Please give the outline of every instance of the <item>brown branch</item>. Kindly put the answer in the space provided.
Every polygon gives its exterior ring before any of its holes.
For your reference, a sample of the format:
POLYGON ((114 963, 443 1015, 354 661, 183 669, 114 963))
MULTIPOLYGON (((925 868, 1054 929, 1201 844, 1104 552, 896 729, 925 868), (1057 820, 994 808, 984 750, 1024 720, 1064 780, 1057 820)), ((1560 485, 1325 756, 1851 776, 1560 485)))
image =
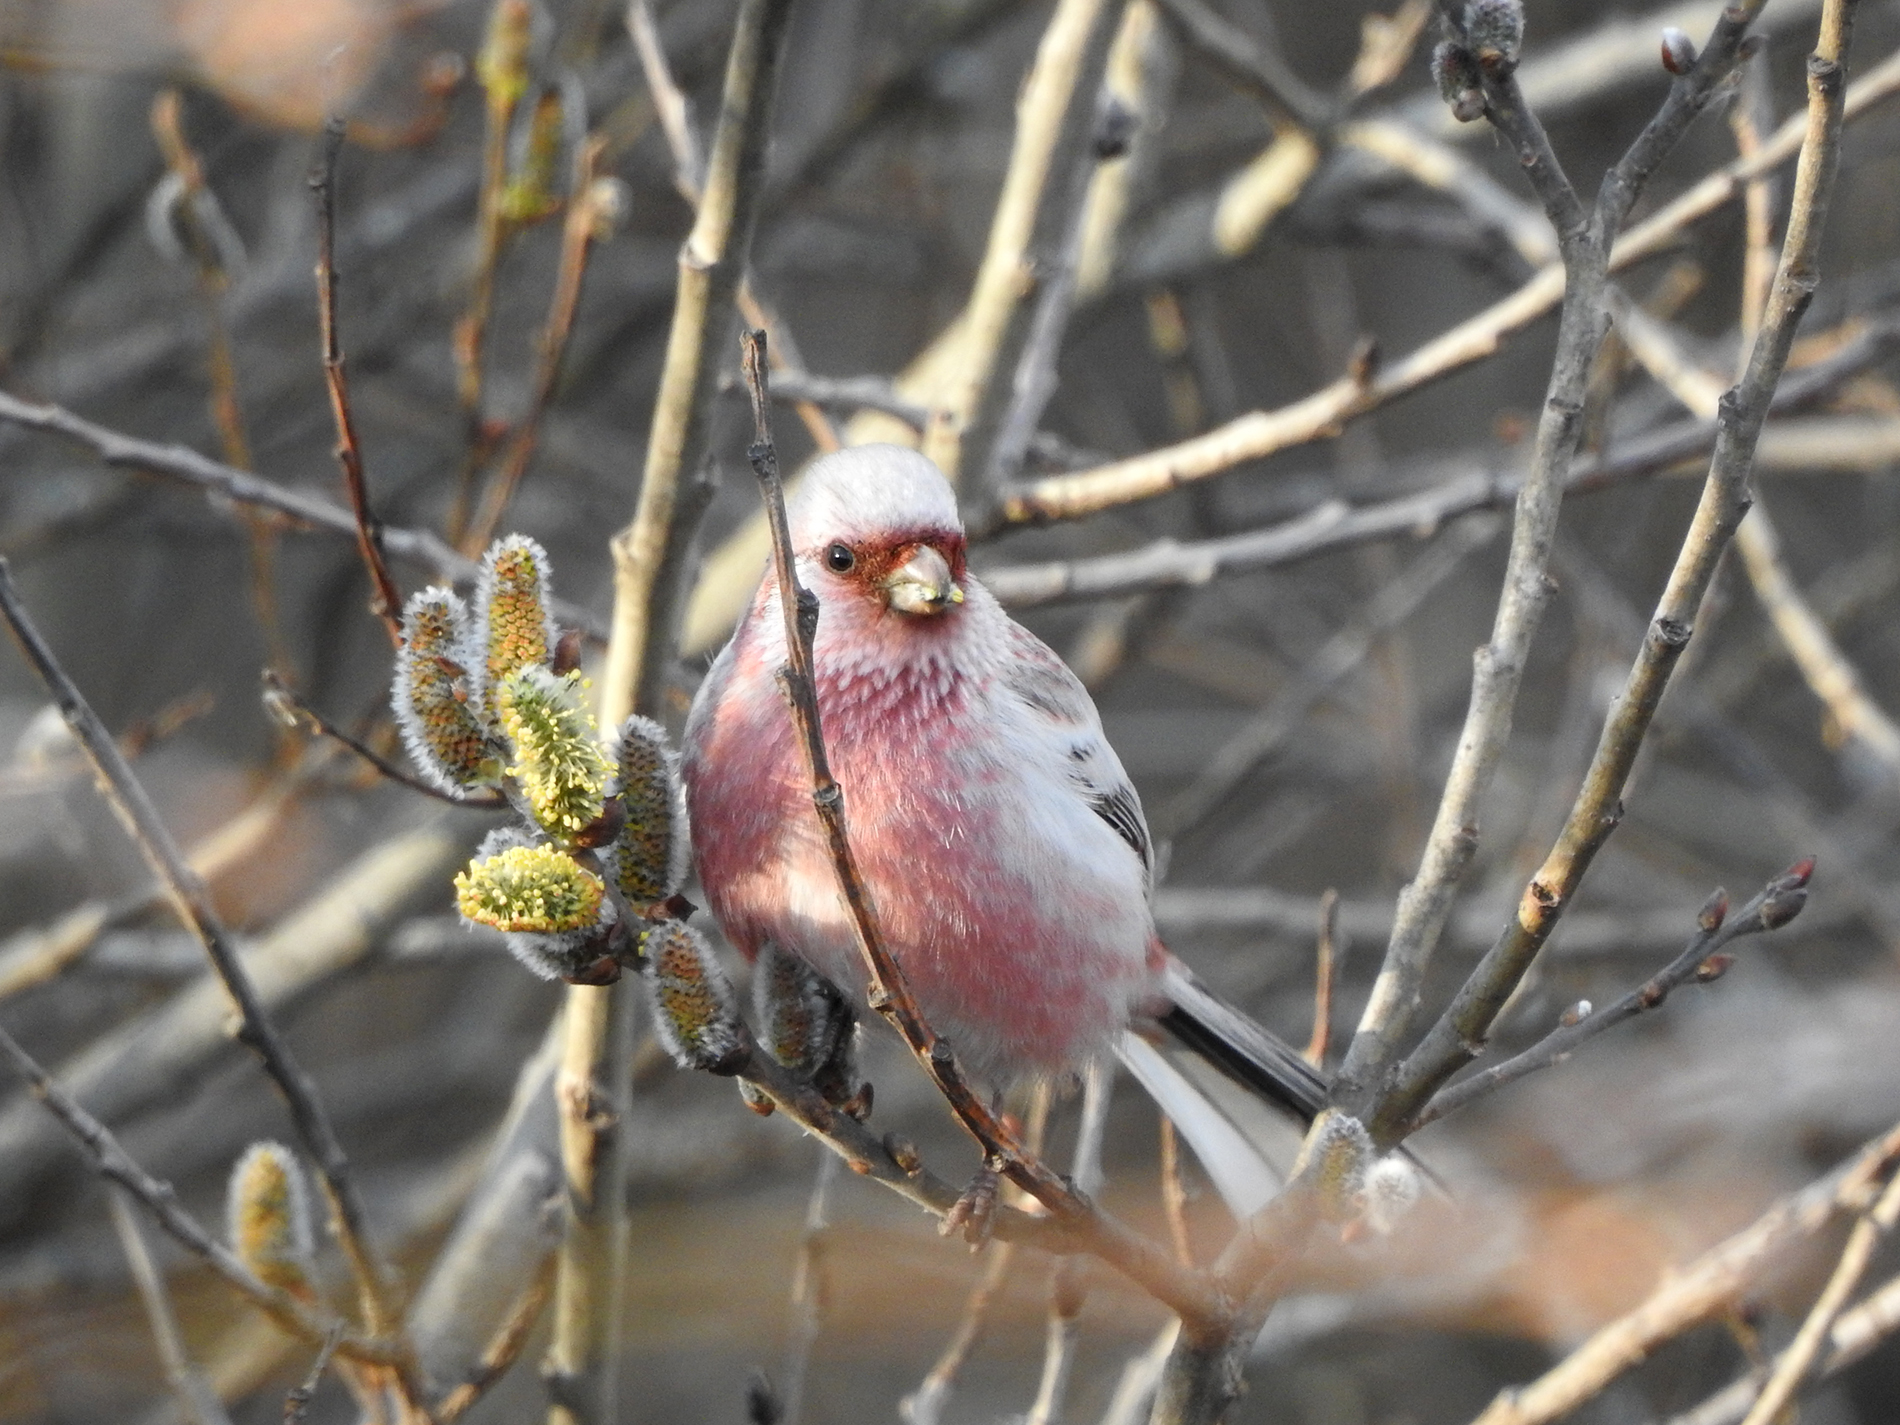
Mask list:
POLYGON ((145 1239, 131 1205, 133 1195, 115 1184, 107 1195, 113 1225, 145 1310, 160 1362, 181 1416, 190 1425, 229 1425, 229 1419, 215 1391, 187 1351, 181 1329, 162 1274, 145 1239))
POLYGON ((1726 961, 1718 958, 1725 947, 1741 937, 1781 928, 1798 914, 1806 900, 1806 885, 1815 863, 1809 860, 1796 863, 1732 915, 1728 913, 1726 894, 1718 890, 1700 912, 1697 934, 1669 965, 1615 1002, 1565 1023, 1521 1053, 1440 1091, 1416 1116, 1413 1129, 1452 1114, 1489 1093, 1568 1058, 1584 1043, 1640 1014, 1658 1008, 1673 990, 1692 981, 1701 982, 1718 978, 1726 969, 1726 961))
MULTIPOLYGON (((65 1091, 4 1029, 0 1029, 0 1055, 8 1059, 35 1095, 72 1135, 96 1171, 134 1196, 164 1232, 288 1332, 307 1340, 322 1340, 341 1323, 337 1318, 321 1316, 281 1289, 265 1284, 178 1204, 172 1186, 150 1176, 128 1155, 111 1132, 65 1091)), ((340 1352, 369 1364, 391 1365, 404 1358, 403 1346, 346 1332, 339 1341, 340 1352)))
POLYGON ((548 314, 537 340, 529 403, 510 434, 475 517, 459 542, 465 553, 476 557, 494 538, 535 452, 543 419, 551 401, 573 325, 593 243, 608 232, 619 189, 596 178, 596 169, 606 141, 593 135, 583 143, 565 213, 555 283, 548 314))
MULTIPOLYGON (((0 420, 64 437, 90 449, 105 465, 148 472, 201 488, 241 504, 277 511, 310 528, 356 538, 361 528, 352 513, 322 498, 282 486, 179 445, 145 441, 87 420, 57 405, 29 403, 0 390, 0 420)), ((382 525, 380 539, 384 552, 408 558, 428 568, 435 576, 460 583, 472 583, 480 575, 477 563, 460 554, 432 531, 382 525)), ((590 611, 556 598, 551 609, 564 626, 578 628, 597 641, 605 639, 606 626, 590 611)))
POLYGON ((338 117, 326 122, 318 165, 310 180, 317 204, 318 251, 317 280, 323 366, 338 438, 335 453, 340 465, 354 521, 359 550, 373 587, 371 610, 384 624, 394 648, 402 647, 400 616, 403 601, 388 571, 384 556, 382 526, 369 505, 362 458, 350 405, 347 378, 337 325, 336 302, 337 275, 334 251, 334 193, 336 162, 345 138, 345 123, 338 117))
POLYGON ((1867 1144, 1855 1157, 1805 1188, 1780 1200, 1757 1220, 1683 1267, 1669 1273, 1642 1304, 1599 1330, 1536 1381, 1501 1392, 1473 1425, 1545 1425, 1567 1415, 1625 1372, 1639 1364, 1665 1342, 1739 1304, 1785 1249, 1824 1230, 1842 1210, 1864 1205, 1900 1158, 1900 1126, 1867 1144))
POLYGON ((815 598, 797 583, 775 446, 772 442, 763 332, 746 334, 744 366, 751 389, 756 438, 748 453, 759 482, 772 535, 774 573, 786 627, 787 664, 779 675, 812 779, 813 800, 867 974, 867 1003, 895 1028, 981 1150, 987 1166, 1042 1203, 1060 1227, 1086 1235, 1095 1251, 1187 1318, 1204 1323, 1226 1320, 1226 1304, 1201 1275, 1183 1269, 1168 1252, 1109 1217, 1022 1145, 965 1080, 949 1044, 939 1038, 923 1016, 883 938, 848 837, 843 792, 831 775, 820 720, 811 647, 818 612, 815 598))
MULTIPOLYGON (((1447 1079, 1475 1055, 1504 1004, 1552 932, 1601 846, 1616 826, 1623 789, 1677 661, 1686 647, 1720 555, 1746 510, 1754 454, 1799 323, 1819 283, 1815 265, 1839 148, 1845 71, 1839 59, 1816 56, 1810 63, 1808 136, 1798 166, 1789 232, 1767 312, 1742 382, 1722 399, 1715 446, 1703 494, 1644 642, 1603 730, 1589 770, 1557 842, 1527 888, 1517 914, 1383 1093, 1371 1129, 1380 1142, 1395 1142, 1408 1120, 1447 1079)), ((1828 0, 1822 30, 1845 41, 1839 7, 1855 0, 1828 0)))
MULTIPOLYGON (((1505 338, 1557 309, 1565 295, 1562 266, 1552 264, 1526 281, 1520 289, 1359 382, 1338 382, 1276 411, 1253 411, 1199 437, 1087 470, 1043 478, 1003 491, 999 516, 1006 524, 1078 518, 1120 504, 1157 497, 1192 481, 1208 478, 1287 449, 1333 436, 1348 422, 1500 351, 1505 338)), ((1669 250, 1689 226, 1743 196, 1749 181, 1797 157, 1805 128, 1798 117, 1783 125, 1752 158, 1735 160, 1712 173, 1621 235, 1610 253, 1609 270, 1617 273, 1669 250)), ((1900 93, 1900 52, 1868 71, 1850 90, 1847 117, 1852 120, 1900 93)))
POLYGON ((206 886, 183 855, 117 745, 31 622, 5 563, 0 560, 0 610, 94 770, 103 793, 156 876, 163 882, 180 921, 198 937, 239 1014, 238 1039, 253 1050, 283 1095, 299 1136, 317 1163, 333 1213, 338 1240, 352 1269, 370 1331, 379 1336, 390 1334, 397 1319, 389 1300, 386 1276, 367 1237, 366 1214, 349 1172, 349 1163, 316 1090, 267 1013, 255 987, 211 901, 206 886))
POLYGON ((404 770, 332 722, 273 670, 268 668, 263 672, 264 698, 272 712, 293 724, 306 724, 319 735, 336 743, 366 763, 384 778, 416 792, 457 807, 481 810, 504 810, 511 804, 499 793, 465 796, 454 795, 404 770))
POLYGON ((1323 1070, 1329 1043, 1335 981, 1340 967, 1338 928, 1339 895, 1336 889, 1329 887, 1319 898, 1313 1023, 1304 1057, 1314 1068, 1323 1070))
POLYGON ((440 1425, 449 1425, 480 1400, 485 1393, 505 1375, 522 1353, 552 1294, 555 1270, 555 1257, 550 1253, 540 1270, 522 1293, 485 1348, 472 1373, 443 1397, 433 1413, 440 1425))

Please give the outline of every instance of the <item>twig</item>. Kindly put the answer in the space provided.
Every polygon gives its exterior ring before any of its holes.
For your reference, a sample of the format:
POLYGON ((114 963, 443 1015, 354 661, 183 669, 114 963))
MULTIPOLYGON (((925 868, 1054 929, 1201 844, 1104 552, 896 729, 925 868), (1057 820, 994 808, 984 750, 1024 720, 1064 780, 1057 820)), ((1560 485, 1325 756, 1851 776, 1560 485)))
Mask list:
POLYGON ((322 1343, 306 1375, 300 1384, 286 1394, 283 1412, 284 1425, 304 1425, 308 1407, 339 1344, 339 1332, 334 1326, 322 1343))
MULTIPOLYGON (((1113 596, 1172 587, 1195 587, 1226 575, 1284 565, 1369 542, 1416 535, 1472 513, 1509 505, 1523 487, 1523 474, 1479 471, 1359 508, 1331 498, 1296 517, 1269 528, 1186 543, 1167 538, 1123 553, 984 570, 983 581, 1003 604, 1013 608, 1113 596)), ((1590 493, 1671 470, 1690 457, 1709 455, 1720 433, 1715 421, 1687 420, 1631 438, 1599 456, 1579 455, 1568 472, 1565 493, 1590 493)), ((1771 413, 1794 410, 1890 352, 1900 330, 1875 325, 1828 360, 1787 378, 1772 397, 1771 413)), ((1882 465, 1892 460, 1887 448, 1874 448, 1868 458, 1882 465)), ((1770 426, 1765 439, 1773 444, 1776 429, 1770 426)))
MULTIPOLYGON (((1125 0, 1057 0, 1017 105, 1015 137, 984 252, 961 323, 961 361, 925 436, 923 450, 953 482, 967 475, 974 487, 993 478, 991 457, 1010 395, 1005 375, 1015 370, 1029 337, 1035 295, 1070 239, 1083 190, 1068 181, 1079 165, 1091 162, 1088 151, 1098 92, 1125 0)), ((976 506, 987 505, 991 488, 972 488, 976 506)))
POLYGON ((1160 1116, 1159 1149, 1160 1190, 1164 1215, 1168 1225, 1170 1242, 1177 1259, 1185 1265, 1193 1266, 1194 1259, 1186 1212, 1188 1195, 1180 1146, 1180 1138, 1172 1120, 1165 1113, 1160 1116))
POLYGON ((1900 1157, 1900 1126, 1870 1142, 1850 1160, 1802 1190, 1782 1199, 1749 1226, 1667 1276, 1640 1306, 1602 1328, 1535 1382, 1503 1391, 1472 1425, 1543 1425, 1567 1415, 1623 1373, 1643 1361, 1663 1343, 1741 1301, 1752 1286, 1790 1244, 1812 1237, 1830 1224, 1843 1208, 1863 1203, 1900 1157))
POLYGON ((508 1372, 525 1348, 529 1338, 552 1294, 554 1284, 555 1258, 551 1253, 501 1324, 478 1360, 475 1370, 444 1397, 434 1411, 435 1419, 442 1425, 450 1425, 482 1398, 484 1394, 508 1372))
MULTIPOLYGON (((1829 1334, 1829 1352, 1807 1381, 1830 1377, 1861 1359, 1900 1327, 1900 1277, 1895 1277, 1869 1295, 1866 1299, 1837 1318, 1829 1334)), ((1708 1398, 1701 1405, 1671 1418, 1666 1425, 1739 1425, 1760 1388, 1762 1373, 1753 1371, 1708 1398)))
POLYGON ((823 1323, 827 1290, 824 1258, 829 1196, 836 1179, 839 1158, 827 1150, 821 1154, 808 1204, 794 1269, 790 1303, 791 1327, 778 1385, 779 1414, 776 1425, 799 1425, 811 1355, 823 1323))
POLYGON ((1890 1179, 1876 1204, 1856 1222, 1824 1288, 1809 1312, 1795 1338, 1778 1360, 1742 1425, 1766 1425, 1776 1420, 1811 1374, 1836 1321, 1878 1250, 1900 1219, 1900 1173, 1890 1179))
POLYGON ((1803 860, 1772 881, 1736 913, 1728 914, 1726 893, 1716 892, 1701 912, 1697 934, 1667 967, 1611 1004, 1563 1024, 1525 1051, 1441 1091, 1414 1117, 1414 1128, 1454 1113, 1499 1088, 1566 1059, 1585 1042, 1642 1013, 1659 1007, 1673 990, 1689 982, 1719 977, 1727 965, 1718 957, 1727 945, 1742 937, 1780 928, 1794 918, 1806 900, 1806 886, 1814 862, 1803 860))
POLYGON ((1176 32, 1198 53, 1229 79, 1262 103, 1275 130, 1329 128, 1334 106, 1328 97, 1308 87, 1278 54, 1263 47, 1201 0, 1158 0, 1159 6, 1176 32))
POLYGON ((1088 1237, 1092 1249, 1189 1319, 1202 1323, 1225 1323, 1226 1305, 1203 1278, 1182 1268, 1166 1251, 1110 1218, 1024 1147, 967 1083, 948 1044, 938 1038, 922 1015, 883 939, 847 836, 843 792, 831 777, 819 717, 811 649, 817 614, 816 599, 797 583, 776 452, 771 438, 763 332, 746 334, 744 366, 751 389, 756 438, 748 453, 759 480, 773 539, 773 573, 785 619, 788 664, 779 674, 812 780, 813 801, 867 975, 867 1003, 896 1029, 983 1153, 986 1165, 1044 1204, 1059 1227, 1088 1237))
MULTIPOLYGON (((62 1088, 4 1029, 0 1029, 0 1050, 48 1110, 63 1123, 97 1171, 127 1191, 143 1205, 160 1228, 286 1330, 308 1340, 322 1340, 340 1321, 319 1315, 283 1290, 266 1285, 180 1206, 170 1185, 151 1177, 124 1150, 113 1135, 62 1088)), ((370 1364, 393 1364, 404 1354, 402 1346, 346 1333, 338 1346, 343 1353, 370 1364)))
POLYGON ((1338 948, 1338 919, 1339 895, 1336 889, 1329 887, 1319 898, 1313 1021, 1309 1041, 1303 1056, 1315 1069, 1323 1069, 1328 1049, 1335 982, 1342 958, 1338 948))
MULTIPOLYGON (((311 528, 357 537, 361 529, 351 513, 320 497, 293 490, 216 461, 186 447, 145 441, 97 424, 56 405, 30 403, 0 391, 0 420, 61 436, 88 447, 107 465, 145 471, 188 483, 242 504, 278 511, 311 528)), ((382 526, 380 539, 384 551, 415 560, 442 578, 469 584, 479 576, 479 567, 429 530, 382 526)), ((579 628, 596 640, 605 639, 606 627, 589 611, 557 598, 552 609, 564 625, 579 628)))
MULTIPOLYGON (((1199 437, 1093 469, 1036 480, 1004 492, 999 515, 1007 524, 1072 519, 1119 504, 1146 499, 1292 447, 1331 436, 1348 421, 1498 352, 1505 337, 1546 315, 1564 299, 1565 284, 1561 265, 1543 268, 1515 292, 1362 380, 1344 379, 1277 411, 1253 411, 1199 437)), ((1668 249, 1688 226, 1742 196, 1749 181, 1797 156, 1805 127, 1798 117, 1783 125, 1754 157, 1725 165, 1624 233, 1611 251, 1609 271, 1617 273, 1668 249)), ((1852 88, 1847 113, 1851 119, 1900 92, 1899 52, 1873 68, 1852 88)))
POLYGON ((108 1204, 115 1230, 145 1309, 163 1371, 183 1417, 191 1425, 229 1425, 229 1418, 205 1376, 189 1356, 164 1280, 131 1208, 127 1191, 115 1185, 108 1191, 108 1204))
MULTIPOLYGON (((1797 170, 1793 213, 1771 301, 1742 382, 1722 400, 1716 445, 1701 499, 1624 690, 1605 723, 1592 763, 1557 842, 1529 885, 1515 917, 1423 1040, 1399 1068, 1369 1127, 1381 1142, 1395 1141, 1405 1122, 1482 1045, 1491 1024, 1566 909, 1595 855, 1617 824, 1621 793, 1676 662, 1686 646, 1722 550, 1745 512, 1755 449, 1800 320, 1819 281, 1814 267, 1839 150, 1844 72, 1839 58, 1817 57, 1810 64, 1809 134, 1797 170)), ((1845 43, 1842 0, 1828 0, 1822 21, 1823 46, 1845 43)))
MULTIPOLYGON (((1077 1322, 1087 1294, 1086 1264, 1073 1256, 1058 1260, 1051 1272, 1044 1359, 1036 1396, 1026 1417, 1026 1425, 1054 1425, 1061 1420, 1076 1349, 1077 1322)), ((1071 1175, 1079 1191, 1086 1194, 1096 1194, 1101 1187, 1103 1137, 1113 1084, 1113 1070, 1105 1061, 1092 1062, 1084 1078, 1084 1094, 1071 1175)))
POLYGON ((1607 283, 1612 242, 1645 182, 1735 66, 1749 21, 1761 0, 1725 12, 1692 71, 1676 80, 1661 108, 1603 179, 1593 205, 1586 210, 1564 175, 1534 114, 1529 112, 1508 62, 1472 59, 1480 69, 1486 113, 1512 145, 1554 223, 1564 259, 1564 291, 1553 367, 1535 438, 1530 471, 1517 499, 1509 558, 1490 640, 1475 656, 1471 701, 1417 874, 1401 895, 1395 925, 1374 990, 1336 1078, 1335 1100, 1364 1119, 1376 1093, 1382 1118, 1389 1100, 1381 1082, 1418 1007, 1422 979, 1464 873, 1477 848, 1480 809, 1508 740, 1522 673, 1552 587, 1546 571, 1569 471, 1582 428, 1583 401, 1596 352, 1608 327, 1607 283))
POLYGON ((310 179, 317 206, 318 247, 317 278, 323 366, 338 438, 336 448, 355 525, 359 549, 373 589, 371 611, 384 623, 393 647, 401 648, 401 597, 385 565, 382 526, 369 505, 362 459, 350 406, 346 371, 338 333, 336 307, 337 275, 334 252, 334 189, 336 162, 345 138, 345 123, 338 117, 326 122, 318 166, 310 179))
POLYGON ((296 723, 305 723, 320 736, 329 739, 358 757, 386 779, 436 800, 459 807, 484 810, 504 809, 510 804, 498 793, 469 796, 453 795, 407 772, 332 722, 270 668, 262 674, 266 701, 272 712, 296 723))
POLYGON ((743 0, 726 69, 720 118, 692 231, 682 247, 674 313, 634 521, 614 539, 615 588, 613 627, 602 683, 603 726, 616 726, 628 711, 659 712, 675 652, 688 554, 708 493, 700 474, 709 457, 710 424, 733 298, 748 257, 760 194, 766 142, 790 0, 743 0))
POLYGON ((956 1378, 987 1327, 991 1310, 1007 1279, 1016 1255, 1016 1243, 1006 1240, 995 1242, 988 1248, 983 1273, 970 1292, 956 1330, 916 1390, 901 1401, 899 1414, 906 1425, 937 1425, 956 1378))
POLYGON ((367 1237, 364 1207, 350 1176, 347 1159, 314 1086, 290 1052, 270 1017, 210 900, 207 889, 176 844, 113 739, 62 668, 27 615, 5 562, 0 560, 0 611, 93 767, 104 794, 156 876, 163 881, 178 918, 198 936, 240 1016, 237 1037, 256 1053, 283 1095, 302 1141, 316 1160, 334 1216, 338 1239, 355 1277, 369 1329, 378 1336, 389 1334, 396 1318, 388 1302, 386 1280, 367 1237))
POLYGON ((482 498, 479 510, 459 543, 472 558, 494 538, 535 451, 543 419, 551 401, 572 328, 593 243, 606 232, 618 189, 597 180, 596 169, 606 141, 595 135, 582 143, 563 224, 557 271, 548 314, 537 341, 528 407, 515 423, 482 498))

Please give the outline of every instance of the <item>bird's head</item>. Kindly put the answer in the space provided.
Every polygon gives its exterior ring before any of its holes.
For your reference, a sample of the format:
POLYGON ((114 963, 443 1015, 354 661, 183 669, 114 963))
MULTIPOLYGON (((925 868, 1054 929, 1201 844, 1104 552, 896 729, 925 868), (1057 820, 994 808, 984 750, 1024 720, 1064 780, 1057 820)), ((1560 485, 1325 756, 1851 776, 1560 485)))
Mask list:
POLYGON ((966 544, 952 489, 933 463, 913 450, 891 445, 869 445, 836 451, 812 463, 789 507, 788 517, 800 578, 825 604, 860 597, 902 615, 928 619, 948 613, 963 604, 966 544))

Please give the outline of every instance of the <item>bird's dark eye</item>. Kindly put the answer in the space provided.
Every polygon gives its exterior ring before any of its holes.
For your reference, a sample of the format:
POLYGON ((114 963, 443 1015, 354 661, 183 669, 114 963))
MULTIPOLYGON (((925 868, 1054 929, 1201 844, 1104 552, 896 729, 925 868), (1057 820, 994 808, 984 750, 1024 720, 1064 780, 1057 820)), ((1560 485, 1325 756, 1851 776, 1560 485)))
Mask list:
POLYGON ((826 562, 830 570, 839 573, 846 573, 854 568, 856 560, 854 552, 847 546, 841 543, 833 543, 826 551, 826 562))

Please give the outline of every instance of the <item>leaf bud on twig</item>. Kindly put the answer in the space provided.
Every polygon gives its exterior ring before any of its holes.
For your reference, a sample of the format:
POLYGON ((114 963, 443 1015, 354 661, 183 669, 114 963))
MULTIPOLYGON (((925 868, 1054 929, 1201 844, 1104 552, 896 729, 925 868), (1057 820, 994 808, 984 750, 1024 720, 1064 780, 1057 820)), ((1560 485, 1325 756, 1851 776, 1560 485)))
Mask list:
POLYGON ((560 677, 537 663, 510 672, 498 691, 500 723, 515 757, 506 771, 517 780, 539 825, 551 836, 570 841, 601 817, 611 768, 598 740, 596 723, 582 696, 587 684, 578 673, 560 677))
POLYGON ((1661 33, 1660 51, 1663 67, 1671 74, 1681 76, 1688 74, 1693 68, 1698 58, 1696 48, 1689 36, 1679 28, 1671 26, 1664 28, 1661 33))
POLYGON ((271 1140, 254 1143, 235 1165, 227 1191, 228 1231, 233 1252, 256 1277, 303 1300, 314 1300, 314 1240, 308 1195, 297 1161, 286 1147, 271 1140))
POLYGON ((659 724, 637 715, 628 718, 618 732, 616 755, 619 797, 626 818, 606 855, 610 871, 629 904, 636 908, 651 906, 677 893, 685 880, 689 850, 685 805, 678 770, 678 760, 659 724))
POLYGON ((1798 916, 1805 905, 1808 895, 1805 885, 1774 891, 1763 904, 1759 914, 1762 927, 1766 930, 1774 930, 1786 925, 1798 916))
POLYGON ((747 1108, 762 1117, 770 1117, 776 1110, 776 1103, 769 1095, 748 1080, 736 1080, 741 1099, 747 1108))
POLYGON ((665 1047, 680 1067, 733 1074, 743 1063, 746 1037, 731 983, 699 931, 679 921, 663 921, 646 931, 641 938, 643 975, 652 997, 656 1028, 665 1047))
POLYGON ((485 554, 475 596, 475 650, 481 661, 483 704, 488 718, 498 717, 497 697, 499 685, 511 674, 527 665, 548 664, 558 641, 549 610, 549 562, 542 546, 527 536, 511 535, 495 541, 485 554))
POLYGON ((462 796, 468 788, 496 781, 500 770, 476 713, 470 708, 463 667, 467 655, 467 613, 462 601, 447 587, 431 587, 411 596, 402 614, 403 646, 398 654, 392 692, 392 706, 411 760, 429 781, 451 795, 462 796))
POLYGON ((1593 1009, 1592 1001, 1586 999, 1581 999, 1561 1013, 1558 1023, 1565 1028, 1573 1027, 1589 1017, 1593 1009))
POLYGON ((1729 898, 1725 889, 1717 888, 1708 898, 1698 912, 1697 920, 1698 928, 1706 934, 1712 934, 1720 929, 1725 921, 1729 906, 1729 898))
POLYGON ((1721 978, 1731 967, 1735 960, 1734 955, 1724 952, 1711 955, 1697 966, 1693 975, 1698 983, 1710 983, 1721 978))
POLYGON ((475 66, 478 81, 487 92, 492 102, 511 108, 525 93, 528 81, 529 55, 532 39, 532 8, 527 0, 497 0, 475 66))

